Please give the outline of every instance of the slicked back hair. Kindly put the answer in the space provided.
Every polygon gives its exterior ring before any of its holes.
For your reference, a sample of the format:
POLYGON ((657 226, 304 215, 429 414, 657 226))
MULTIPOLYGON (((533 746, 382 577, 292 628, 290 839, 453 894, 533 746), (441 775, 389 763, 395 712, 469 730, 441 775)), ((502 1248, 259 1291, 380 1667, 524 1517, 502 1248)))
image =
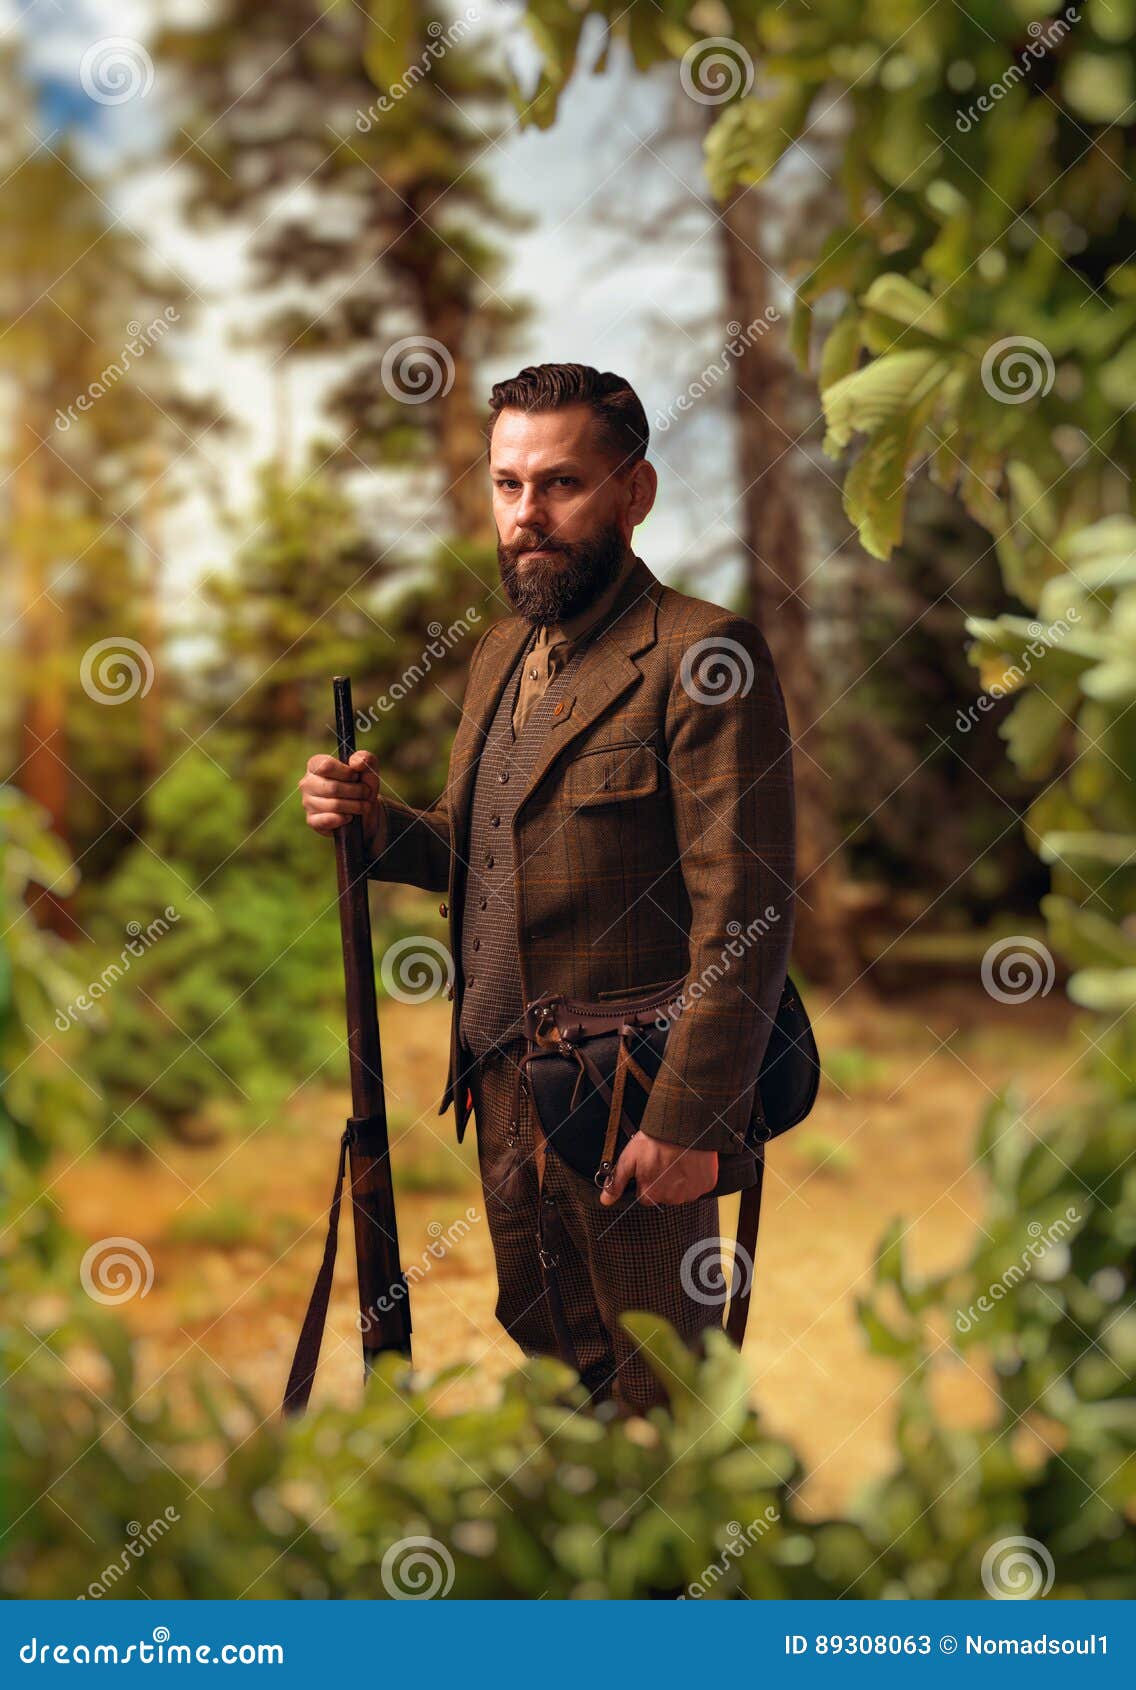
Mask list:
POLYGON ((523 368, 516 377, 493 385, 487 438, 490 442, 497 416, 503 409, 515 409, 529 414, 547 412, 578 404, 590 405, 599 425, 602 443, 616 459, 618 470, 625 470, 645 457, 649 440, 649 427, 642 403, 626 379, 610 371, 602 373, 590 366, 571 363, 549 363, 523 368))

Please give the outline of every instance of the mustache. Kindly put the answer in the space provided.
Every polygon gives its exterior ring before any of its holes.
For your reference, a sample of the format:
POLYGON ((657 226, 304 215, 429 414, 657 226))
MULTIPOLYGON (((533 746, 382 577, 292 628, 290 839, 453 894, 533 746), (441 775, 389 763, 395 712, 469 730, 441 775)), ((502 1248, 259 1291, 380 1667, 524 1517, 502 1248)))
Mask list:
POLYGON ((502 549, 508 556, 515 558, 530 551, 540 550, 552 552, 570 552, 573 548, 567 543, 535 536, 524 538, 502 549))

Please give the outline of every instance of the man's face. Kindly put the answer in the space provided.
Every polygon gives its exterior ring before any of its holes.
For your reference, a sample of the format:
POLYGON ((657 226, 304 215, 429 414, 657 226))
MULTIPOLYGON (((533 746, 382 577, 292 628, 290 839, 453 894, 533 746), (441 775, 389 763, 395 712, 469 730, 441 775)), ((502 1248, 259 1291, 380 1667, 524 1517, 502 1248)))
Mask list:
POLYGON ((554 623, 586 608, 617 576, 634 528, 650 508, 655 488, 654 471, 643 461, 619 472, 617 458, 602 442, 592 408, 583 404, 532 415, 508 408, 498 414, 491 437, 490 468, 502 585, 513 608, 532 623, 554 623))

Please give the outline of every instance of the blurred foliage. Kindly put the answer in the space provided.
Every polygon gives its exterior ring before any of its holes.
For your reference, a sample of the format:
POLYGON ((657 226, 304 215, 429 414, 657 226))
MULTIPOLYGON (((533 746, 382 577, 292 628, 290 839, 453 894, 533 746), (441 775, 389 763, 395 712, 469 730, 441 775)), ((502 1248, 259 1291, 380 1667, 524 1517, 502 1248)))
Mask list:
MULTIPOLYGON (((86 937, 71 959, 93 984, 123 965, 82 1018, 98 1029, 88 1060, 110 1106, 108 1142, 153 1144, 166 1134, 201 1136, 257 1127, 299 1086, 320 1077, 343 1077, 342 972, 333 852, 304 825, 296 784, 312 753, 334 749, 330 676, 352 673, 360 744, 370 746, 421 802, 442 784, 468 640, 482 625, 468 569, 447 557, 411 588, 400 588, 391 564, 377 562, 346 496, 317 476, 296 488, 271 468, 261 478, 256 524, 228 570, 204 579, 199 590, 214 651, 187 681, 185 745, 147 794, 134 842, 105 881, 82 889, 77 901, 86 937), (413 695, 425 667, 433 685, 420 688, 438 732, 407 742, 402 715, 377 705, 400 681, 413 695), (455 634, 430 655, 431 627, 441 626, 447 604, 455 634)), ((377 955, 422 917, 386 905, 374 928, 377 955)))
POLYGON ((894 1524, 898 1554, 933 1566, 942 1540, 1000 1518, 1048 1547, 1062 1583, 1108 1600, 1131 1597, 1136 1575, 1136 1316, 1131 1299, 1133 1247, 1136 1242, 1136 1169, 1130 1164, 1134 1103, 1104 1076, 1100 1101, 1079 1102, 1047 1122, 1044 1137, 1030 1127, 1024 1100, 1011 1091, 993 1100, 982 1124, 977 1153, 990 1185, 977 1246, 969 1260, 937 1276, 920 1278, 906 1262, 903 1222, 897 1221, 879 1247, 872 1286, 860 1305, 861 1320, 875 1353, 896 1359, 904 1373, 896 1473, 876 1490, 877 1505, 894 1524), (938 1367, 961 1362, 995 1378, 1000 1410, 989 1429, 978 1432, 946 1430, 935 1415, 930 1389, 938 1367))
POLYGON ((111 1142, 151 1142, 169 1131, 182 1135, 259 1124, 303 1079, 322 1075, 340 1048, 342 977, 334 883, 327 861, 301 849, 305 842, 292 814, 279 811, 258 827, 243 785, 201 752, 191 752, 162 778, 149 797, 146 839, 128 851, 89 917, 94 943, 81 949, 95 978, 122 953, 124 937, 139 928, 156 935, 96 1006, 100 1028, 89 1059, 112 1109, 111 1142))
POLYGON ((1023 0, 961 8, 901 0, 885 7, 861 7, 844 0, 715 0, 630 0, 529 0, 526 14, 543 59, 539 83, 517 102, 530 119, 551 124, 560 94, 580 61, 582 30, 598 16, 609 38, 627 41, 638 69, 684 57, 685 86, 716 112, 706 143, 707 176, 719 199, 762 179, 832 111, 844 122, 842 210, 798 291, 797 348, 808 355, 813 306, 835 290, 846 303, 816 356, 832 448, 840 451, 858 436, 863 443, 845 481, 846 507, 872 555, 886 558, 900 535, 910 472, 921 461, 994 537, 1008 587, 1031 608, 1053 568, 1053 546, 1096 516, 1126 507, 1135 433, 1129 398, 1136 347, 1136 227, 1131 127, 1122 122, 1134 95, 1136 5, 1086 5, 1071 26, 1060 8, 1023 0), (984 375, 985 356, 1003 339, 1041 343, 1037 384, 1023 363, 984 375), (726 39, 699 79, 699 45, 707 36, 726 39))
POLYGON ((527 303, 500 291, 509 239, 529 221, 499 194, 483 159, 501 136, 507 111, 504 70, 463 17, 446 34, 426 0, 387 0, 378 30, 371 30, 365 7, 317 0, 216 0, 207 13, 163 30, 155 46, 174 86, 184 132, 175 149, 191 180, 191 209, 207 226, 227 217, 253 228, 254 281, 271 308, 260 330, 289 357, 338 352, 341 365, 325 406, 337 433, 326 445, 326 463, 342 473, 366 466, 400 470, 395 520, 387 520, 385 496, 376 506, 378 532, 400 541, 406 532, 408 504, 428 485, 421 507, 426 528, 492 544, 493 532, 481 473, 483 405, 476 393, 476 369, 507 349, 528 318, 527 303))
POLYGON ((823 671, 834 696, 823 714, 826 760, 847 860, 857 878, 880 888, 889 941, 897 919, 906 928, 894 901, 901 890, 924 891, 933 904, 934 928, 923 922, 904 939, 927 945, 952 928, 980 954, 989 942, 986 922, 1032 916, 1050 880, 1016 823, 1030 796, 1032 783, 1007 760, 998 728, 1012 706, 1005 699, 982 711, 975 709, 976 679, 965 650, 967 610, 994 618, 1009 602, 989 538, 950 496, 922 479, 910 491, 907 529, 885 570, 850 540, 851 558, 829 559, 813 578, 813 626, 824 654, 823 671))
POLYGON ((27 906, 35 888, 52 888, 66 895, 76 885, 77 871, 47 827, 45 813, 12 786, 0 785, 0 910, 5 918, 0 948, 0 1126, 4 1134, 6 1158, 38 1169, 55 1148, 74 1149, 85 1142, 98 1117, 98 1094, 83 1078, 75 1063, 83 1054, 73 1051, 71 1063, 62 1061, 45 1046, 42 1029, 60 1006, 80 988, 72 951, 57 936, 41 929, 27 906), (49 1120, 60 1129, 49 1135, 45 1128, 49 1120))

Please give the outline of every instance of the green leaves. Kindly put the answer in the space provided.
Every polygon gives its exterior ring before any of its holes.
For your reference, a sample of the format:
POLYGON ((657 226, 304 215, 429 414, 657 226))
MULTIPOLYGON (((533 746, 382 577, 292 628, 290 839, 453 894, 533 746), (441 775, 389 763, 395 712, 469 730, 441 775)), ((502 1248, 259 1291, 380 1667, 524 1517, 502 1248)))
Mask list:
POLYGON ((752 97, 728 105, 709 133, 705 145, 706 176, 712 192, 722 202, 739 186, 754 185, 765 179, 806 126, 815 91, 810 85, 795 81, 776 82, 772 90, 760 98, 752 97))

